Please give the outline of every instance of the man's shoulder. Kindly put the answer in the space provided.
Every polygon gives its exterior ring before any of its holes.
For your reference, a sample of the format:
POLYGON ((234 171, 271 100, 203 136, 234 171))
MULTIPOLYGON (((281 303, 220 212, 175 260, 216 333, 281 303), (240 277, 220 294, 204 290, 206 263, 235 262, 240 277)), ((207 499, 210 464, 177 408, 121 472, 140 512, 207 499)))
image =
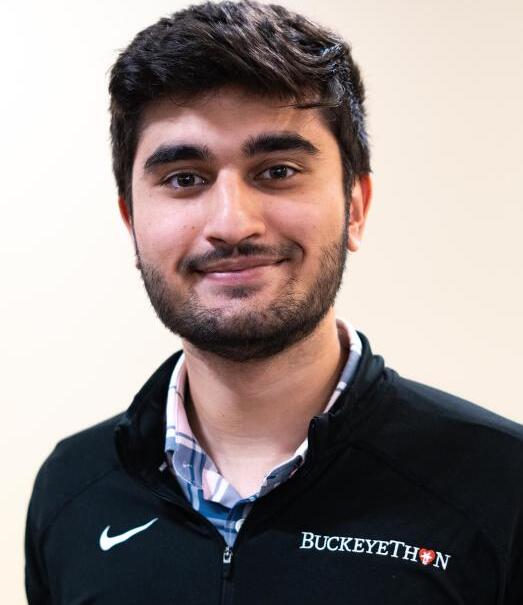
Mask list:
POLYGON ((518 423, 473 402, 440 389, 395 374, 387 404, 381 408, 383 423, 379 439, 386 444, 387 450, 401 461, 418 468, 420 473, 431 477, 433 483, 438 476, 443 483, 459 476, 464 479, 468 473, 468 484, 473 485, 474 479, 473 474, 481 480, 502 481, 507 485, 519 478, 523 462, 523 426, 518 423))
POLYGON ((57 443, 53 451, 43 465, 51 465, 74 464, 76 468, 85 468, 89 470, 99 465, 103 466, 107 464, 116 463, 116 457, 113 438, 115 428, 122 418, 125 412, 122 412, 77 432, 62 439, 57 443))
POLYGON ((367 432, 365 442, 383 462, 405 479, 470 518, 474 518, 478 524, 506 546, 514 524, 523 509, 523 485, 521 478, 523 463, 523 426, 472 402, 434 387, 402 377, 392 371, 393 376, 387 396, 379 407, 380 411, 367 432))
POLYGON ((429 385, 399 376, 394 383, 394 404, 404 413, 405 417, 418 426, 422 434, 426 431, 430 432, 433 442, 437 442, 439 438, 459 437, 462 445, 480 445, 485 450, 490 444, 499 446, 506 443, 506 447, 520 449, 523 455, 523 425, 490 410, 471 401, 429 385))
POLYGON ((119 414, 69 436, 58 442, 53 450, 41 466, 35 480, 30 506, 35 517, 34 522, 43 530, 59 514, 63 507, 108 475, 119 468, 113 436, 114 430, 123 414, 119 414))
POLYGON ((41 466, 34 484, 29 510, 30 521, 42 530, 51 524, 66 506, 87 493, 102 481, 117 481, 115 473, 121 473, 122 469, 115 442, 115 429, 118 424, 128 420, 136 411, 137 407, 148 407, 144 403, 156 397, 160 402, 166 395, 169 377, 182 351, 178 351, 165 360, 140 389, 129 408, 123 412, 60 440, 51 453, 41 466))
MULTIPOLYGON (((415 458, 426 464, 429 460, 433 470, 450 459, 467 463, 479 462, 481 458, 496 457, 484 470, 495 467, 494 462, 500 464, 505 457, 509 460, 523 460, 523 425, 476 403, 438 388, 402 376, 389 368, 385 368, 385 386, 377 395, 377 407, 374 414, 369 414, 365 426, 363 439, 381 445, 385 451, 406 461, 414 450, 418 452, 415 458)), ((511 470, 511 462, 506 469, 511 470)))

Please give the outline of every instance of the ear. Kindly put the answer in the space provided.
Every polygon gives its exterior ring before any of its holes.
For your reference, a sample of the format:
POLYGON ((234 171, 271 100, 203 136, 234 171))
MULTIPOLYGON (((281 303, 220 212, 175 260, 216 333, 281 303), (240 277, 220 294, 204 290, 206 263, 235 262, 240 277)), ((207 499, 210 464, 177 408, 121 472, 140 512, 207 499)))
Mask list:
POLYGON ((135 251, 135 265, 137 269, 140 269, 140 261, 136 243, 132 216, 127 204, 123 196, 119 196, 118 201, 120 215, 127 229, 132 241, 135 251))
POLYGON ((348 248, 350 252, 355 252, 359 249, 361 242, 368 212, 371 204, 372 194, 372 182, 369 174, 365 174, 357 177, 351 191, 350 209, 348 231, 348 248))
POLYGON ((120 215, 131 237, 134 242, 134 236, 132 218, 131 214, 126 201, 123 196, 119 196, 118 201, 120 215))

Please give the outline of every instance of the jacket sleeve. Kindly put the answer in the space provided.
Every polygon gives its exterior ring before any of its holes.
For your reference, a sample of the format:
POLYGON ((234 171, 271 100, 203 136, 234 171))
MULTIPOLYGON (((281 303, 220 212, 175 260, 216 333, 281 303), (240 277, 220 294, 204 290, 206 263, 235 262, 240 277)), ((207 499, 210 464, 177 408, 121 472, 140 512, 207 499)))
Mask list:
POLYGON ((42 550, 42 522, 41 513, 39 512, 42 495, 44 478, 41 476, 46 472, 42 469, 37 476, 29 505, 27 516, 25 534, 25 585, 28 602, 29 605, 52 605, 45 563, 42 550))

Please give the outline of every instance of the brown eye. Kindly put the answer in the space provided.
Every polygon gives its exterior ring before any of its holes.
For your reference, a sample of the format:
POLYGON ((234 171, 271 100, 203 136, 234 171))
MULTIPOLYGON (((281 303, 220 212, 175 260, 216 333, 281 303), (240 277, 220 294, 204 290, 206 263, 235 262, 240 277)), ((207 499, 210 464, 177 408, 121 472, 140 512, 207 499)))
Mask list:
POLYGON ((177 173, 168 177, 167 181, 165 182, 175 189, 189 188, 195 186, 205 184, 205 180, 201 177, 193 173, 177 173))
POLYGON ((271 180, 280 180, 288 178, 292 176, 298 172, 296 169, 286 165, 277 165, 271 167, 260 173, 259 177, 264 178, 271 180), (269 175, 264 177, 263 175, 269 175))

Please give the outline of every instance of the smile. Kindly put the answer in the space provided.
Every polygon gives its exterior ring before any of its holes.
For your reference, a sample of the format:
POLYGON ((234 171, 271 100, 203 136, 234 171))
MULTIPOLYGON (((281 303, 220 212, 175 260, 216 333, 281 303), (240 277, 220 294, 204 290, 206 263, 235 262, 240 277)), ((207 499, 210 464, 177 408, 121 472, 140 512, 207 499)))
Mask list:
POLYGON ((244 258, 229 259, 215 263, 199 272, 203 278, 225 285, 236 285, 256 281, 266 276, 275 267, 284 262, 284 259, 278 260, 255 257, 242 257, 244 258))

